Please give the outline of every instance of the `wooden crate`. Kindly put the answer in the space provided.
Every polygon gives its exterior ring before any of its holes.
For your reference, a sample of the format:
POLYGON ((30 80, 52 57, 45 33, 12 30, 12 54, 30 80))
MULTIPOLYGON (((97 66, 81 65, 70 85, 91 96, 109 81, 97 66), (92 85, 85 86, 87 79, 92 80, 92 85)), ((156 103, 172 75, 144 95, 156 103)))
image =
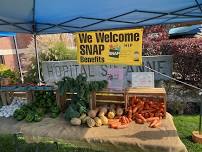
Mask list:
POLYGON ((100 105, 113 104, 117 104, 125 106, 125 91, 121 91, 109 90, 102 90, 104 91, 94 92, 92 93, 92 97, 90 101, 90 106, 89 104, 90 109, 94 109, 98 106, 100 105))
POLYGON ((127 89, 126 90, 126 104, 125 108, 126 106, 127 108, 130 103, 129 100, 130 102, 130 98, 134 96, 139 97, 145 97, 145 98, 149 97, 153 97, 158 98, 160 102, 164 102, 164 116, 163 118, 167 117, 166 116, 166 109, 167 97, 166 92, 164 88, 129 88, 127 89))
POLYGON ((61 95, 59 91, 57 89, 56 94, 56 100, 57 104, 62 112, 66 112, 65 111, 70 103, 72 99, 72 95, 75 93, 72 93, 66 92, 65 95, 61 95))

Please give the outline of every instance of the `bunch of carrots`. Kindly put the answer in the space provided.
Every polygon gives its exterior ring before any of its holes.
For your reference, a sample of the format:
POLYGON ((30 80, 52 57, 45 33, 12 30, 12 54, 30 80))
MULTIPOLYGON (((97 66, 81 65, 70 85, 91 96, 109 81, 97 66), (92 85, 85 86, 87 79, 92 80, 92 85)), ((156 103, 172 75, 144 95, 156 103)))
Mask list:
POLYGON ((128 116, 122 116, 117 119, 109 119, 108 122, 109 128, 117 129, 121 129, 126 128, 128 127, 130 122, 132 122, 132 119, 127 117, 128 116))
POLYGON ((153 127, 154 128, 159 127, 161 123, 160 121, 164 116, 164 109, 165 107, 164 102, 155 101, 154 99, 148 98, 138 98, 135 96, 134 96, 131 101, 129 106, 128 107, 127 112, 127 116, 128 118, 133 120, 137 123, 140 124, 149 123, 149 127, 153 127))
POLYGON ((164 116, 164 109, 165 107, 164 102, 156 101, 154 100, 156 99, 146 98, 137 98, 135 95, 130 102, 130 103, 126 112, 126 115, 120 117, 115 119, 109 119, 108 122, 109 127, 115 129, 121 129, 126 128, 128 127, 130 122, 134 121, 139 124, 149 123, 149 127, 155 128, 160 127, 161 123, 161 120, 164 116))

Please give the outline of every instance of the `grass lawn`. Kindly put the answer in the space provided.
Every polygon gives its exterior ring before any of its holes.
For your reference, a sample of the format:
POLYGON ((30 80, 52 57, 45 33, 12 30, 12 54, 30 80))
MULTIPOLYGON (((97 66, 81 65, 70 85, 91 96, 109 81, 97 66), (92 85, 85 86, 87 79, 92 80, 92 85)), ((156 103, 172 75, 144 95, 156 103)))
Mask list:
MULTIPOLYGON (((202 152, 202 144, 197 144, 192 141, 191 135, 193 130, 198 130, 199 118, 199 116, 193 115, 184 115, 182 116, 174 116, 174 122, 177 129, 180 138, 187 148, 189 152, 202 152)), ((38 144, 39 152, 46 152, 44 151, 53 152, 57 152, 56 145, 50 143, 30 144, 26 143, 23 139, 24 138, 20 138, 18 139, 19 147, 19 152, 35 152, 36 148, 36 147, 38 144)), ((14 137, 11 135, 0 135, 0 152, 11 152, 15 151, 14 137)), ((96 152, 88 149, 80 148, 70 144, 59 144, 59 151, 62 152, 96 152)))
POLYGON ((191 134, 192 136, 192 131, 197 130, 198 130, 199 120, 199 116, 193 115, 184 115, 182 116, 174 116, 174 122, 178 132, 178 134, 180 138, 187 148, 188 152, 202 152, 202 144, 198 144, 193 142, 192 139, 191 134))

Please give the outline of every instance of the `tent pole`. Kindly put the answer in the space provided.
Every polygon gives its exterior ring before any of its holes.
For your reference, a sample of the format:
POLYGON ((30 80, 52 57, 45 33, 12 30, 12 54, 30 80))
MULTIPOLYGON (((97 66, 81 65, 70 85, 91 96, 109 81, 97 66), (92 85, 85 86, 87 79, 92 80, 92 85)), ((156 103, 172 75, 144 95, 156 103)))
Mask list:
POLYGON ((34 34, 34 42, 35 52, 37 65, 38 75, 39 83, 40 85, 42 81, 41 76, 40 68, 39 59, 38 51, 37 47, 36 34, 34 34))
POLYGON ((199 91, 200 100, 201 98, 200 105, 200 112, 199 125, 199 134, 202 135, 202 90, 200 93, 199 91))
POLYGON ((23 85, 24 81, 24 80, 22 72, 21 63, 18 51, 17 40, 16 41, 16 36, 13 36, 14 44, 17 58, 17 61, 20 73, 21 81, 23 85))

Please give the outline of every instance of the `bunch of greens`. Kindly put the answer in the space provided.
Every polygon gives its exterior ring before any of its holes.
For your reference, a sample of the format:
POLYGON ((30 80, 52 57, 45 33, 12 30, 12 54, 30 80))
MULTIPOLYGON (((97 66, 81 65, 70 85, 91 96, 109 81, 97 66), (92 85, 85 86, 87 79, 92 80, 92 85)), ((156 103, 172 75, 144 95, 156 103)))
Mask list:
POLYGON ((45 114, 50 114, 48 115, 52 118, 56 118, 60 113, 60 110, 55 101, 57 99, 52 91, 37 91, 39 92, 35 92, 35 102, 31 103, 27 105, 22 106, 22 107, 14 112, 14 118, 15 118, 19 121, 23 120, 24 119, 28 122, 37 122, 42 120, 45 114))
POLYGON ((87 81, 87 78, 81 74, 77 76, 76 79, 68 77, 64 77, 62 80, 57 83, 59 92, 63 95, 67 92, 74 93, 70 104, 67 109, 65 113, 65 119, 68 120, 69 120, 74 117, 77 117, 82 113, 86 112, 88 108, 89 104, 89 100, 91 92, 96 91, 103 90, 101 89, 106 88, 107 84, 107 81, 103 80, 104 81, 90 81, 92 82, 87 81))

